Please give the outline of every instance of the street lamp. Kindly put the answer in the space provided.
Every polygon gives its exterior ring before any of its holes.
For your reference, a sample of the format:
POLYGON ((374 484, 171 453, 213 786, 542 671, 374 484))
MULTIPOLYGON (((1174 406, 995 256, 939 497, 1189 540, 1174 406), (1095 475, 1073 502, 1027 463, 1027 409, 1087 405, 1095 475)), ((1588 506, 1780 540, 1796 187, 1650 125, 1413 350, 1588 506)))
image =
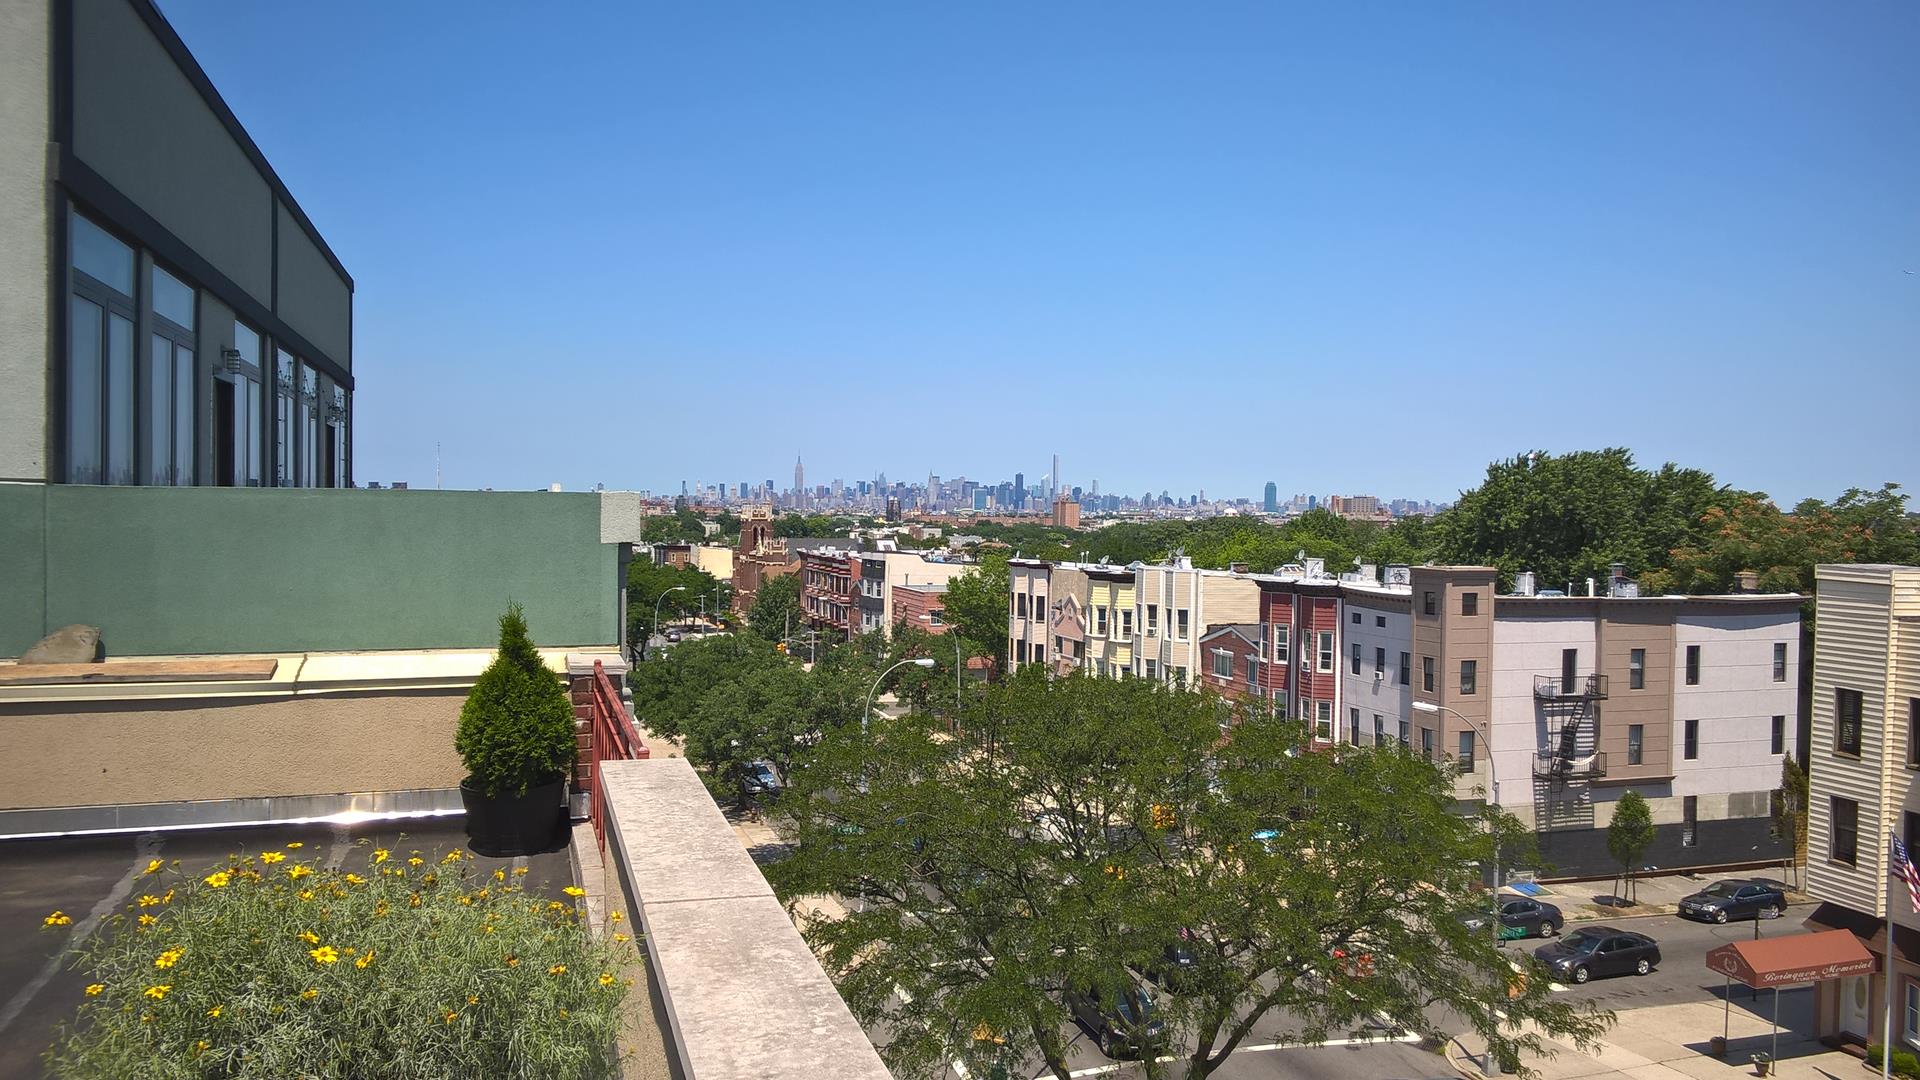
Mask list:
POLYGON ((862 715, 862 729, 863 741, 868 732, 868 721, 879 686, 886 676, 901 667, 910 665, 925 668, 935 667, 935 661, 931 658, 916 658, 899 661, 881 673, 876 679, 870 691, 862 715))
MULTIPOLYGON (((1499 788, 1490 732, 1484 727, 1453 708, 1425 701, 1412 701, 1412 707, 1415 711, 1432 714, 1445 713, 1451 714, 1473 729, 1483 740, 1486 750, 1485 755, 1488 766, 1491 801, 1496 809, 1499 805, 1499 788)), ((1495 842, 1493 872, 1494 924, 1496 940, 1499 941, 1499 891, 1501 887, 1498 846, 1495 842)), ((1489 821, 1489 831, 1491 836, 1493 824, 1490 816, 1489 821)))
POLYGON ((646 660, 647 647, 653 634, 658 632, 661 604, 664 600, 665 596, 673 592, 686 591, 686 586, 673 586, 660 594, 656 601, 653 623, 649 628, 649 632, 646 638, 642 640, 641 657, 642 661, 646 660))

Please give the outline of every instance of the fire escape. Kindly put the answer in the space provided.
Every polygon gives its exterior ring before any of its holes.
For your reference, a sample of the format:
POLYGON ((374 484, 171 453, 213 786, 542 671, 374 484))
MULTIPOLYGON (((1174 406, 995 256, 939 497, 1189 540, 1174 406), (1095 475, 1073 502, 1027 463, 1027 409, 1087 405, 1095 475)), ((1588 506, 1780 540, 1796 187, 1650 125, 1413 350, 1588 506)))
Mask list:
POLYGON ((1545 746, 1535 754, 1533 769, 1536 830, 1543 832, 1563 828, 1593 828, 1594 810, 1591 781, 1606 774, 1606 755, 1597 749, 1596 705, 1607 697, 1607 676, 1598 673, 1581 676, 1536 674, 1533 694, 1545 728, 1545 746))

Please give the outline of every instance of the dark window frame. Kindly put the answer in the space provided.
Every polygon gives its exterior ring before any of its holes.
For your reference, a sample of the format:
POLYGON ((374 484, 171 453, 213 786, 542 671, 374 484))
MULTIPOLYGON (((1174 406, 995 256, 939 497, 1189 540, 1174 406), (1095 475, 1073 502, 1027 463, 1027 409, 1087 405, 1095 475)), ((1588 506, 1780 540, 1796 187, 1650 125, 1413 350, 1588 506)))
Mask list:
POLYGON ((1433 657, 1422 655, 1423 688, 1425 692, 1432 692, 1435 687, 1435 661, 1433 657))
POLYGON ((1701 657, 1701 646, 1697 645, 1686 645, 1685 678, 1686 685, 1693 686, 1700 684, 1701 657))
POLYGON ((1470 591, 1461 593, 1461 616, 1466 617, 1478 616, 1478 593, 1470 591))
POLYGON ((1700 721, 1696 719, 1688 719, 1683 722, 1683 760, 1697 760, 1699 755, 1699 733, 1700 721))
POLYGON ((1861 756, 1863 736, 1862 730, 1864 707, 1864 696, 1862 691, 1849 688, 1835 687, 1834 722, 1834 752, 1857 758, 1861 756))
POLYGON ((1465 659, 1460 662, 1460 685, 1459 692, 1461 696, 1472 696, 1477 694, 1477 659, 1465 659))
POLYGON ((1632 766, 1638 766, 1644 764, 1644 724, 1629 724, 1627 735, 1627 765, 1632 766))
POLYGON ((1643 690, 1645 686, 1646 664, 1646 649, 1631 649, 1629 659, 1629 687, 1633 690, 1643 690))
POLYGON ((1828 862, 1850 866, 1858 866, 1859 823, 1858 817, 1859 805, 1857 801, 1830 794, 1829 799, 1829 823, 1828 862))

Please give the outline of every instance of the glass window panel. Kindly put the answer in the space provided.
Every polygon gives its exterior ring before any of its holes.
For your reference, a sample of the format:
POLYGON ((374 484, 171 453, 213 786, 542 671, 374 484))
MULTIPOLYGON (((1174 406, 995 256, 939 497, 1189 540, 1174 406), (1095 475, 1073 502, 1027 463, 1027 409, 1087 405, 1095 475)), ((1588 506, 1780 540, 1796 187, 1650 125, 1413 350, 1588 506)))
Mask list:
POLYGON ((129 297, 133 294, 134 272, 134 255, 132 249, 80 214, 70 214, 70 255, 72 266, 105 285, 129 297))
POLYGON ((100 484, 104 478, 101 445, 103 309, 98 305, 76 296, 71 298, 68 389, 67 478, 69 483, 100 484))
POLYGON ((275 386, 275 407, 276 449, 274 465, 276 487, 292 486, 294 428, 293 423, 294 361, 291 355, 282 350, 277 352, 275 386))
POLYGON ((149 484, 171 484, 172 426, 172 340, 156 335, 151 338, 151 352, 148 366, 149 386, 146 432, 146 458, 143 482, 149 484))
POLYGON ((173 483, 190 486, 194 481, 194 394, 195 384, 193 351, 188 346, 176 343, 174 347, 173 450, 173 483))
POLYGON ((248 486, 260 486, 262 478, 261 459, 262 391, 260 383, 254 380, 245 380, 246 395, 244 412, 246 419, 244 441, 238 459, 243 465, 243 483, 248 486))
POLYGON ((188 330, 194 329, 194 290, 157 265, 152 267, 151 277, 153 310, 157 314, 188 330))
POLYGON ((134 349, 135 330, 132 320, 110 312, 107 321, 107 398, 106 483, 125 485, 135 483, 135 404, 137 396, 134 349))

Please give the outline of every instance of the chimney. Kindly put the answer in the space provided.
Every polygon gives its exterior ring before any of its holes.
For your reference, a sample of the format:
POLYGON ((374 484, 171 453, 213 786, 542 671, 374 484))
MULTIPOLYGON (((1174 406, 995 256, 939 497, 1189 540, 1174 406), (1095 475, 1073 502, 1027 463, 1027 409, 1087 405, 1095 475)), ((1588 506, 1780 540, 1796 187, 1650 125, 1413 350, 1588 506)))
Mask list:
POLYGON ((1229 564, 1229 572, 1236 574, 1246 574, 1249 570, 1249 564, 1242 562, 1234 562, 1229 564))
POLYGON ((1740 593, 1755 593, 1759 592, 1758 572, 1750 570, 1742 570, 1735 573, 1735 586, 1734 591, 1740 593))
POLYGON ((1514 583, 1514 595, 1522 597, 1530 597, 1535 595, 1537 591, 1536 576, 1532 571, 1522 571, 1515 574, 1514 583))

